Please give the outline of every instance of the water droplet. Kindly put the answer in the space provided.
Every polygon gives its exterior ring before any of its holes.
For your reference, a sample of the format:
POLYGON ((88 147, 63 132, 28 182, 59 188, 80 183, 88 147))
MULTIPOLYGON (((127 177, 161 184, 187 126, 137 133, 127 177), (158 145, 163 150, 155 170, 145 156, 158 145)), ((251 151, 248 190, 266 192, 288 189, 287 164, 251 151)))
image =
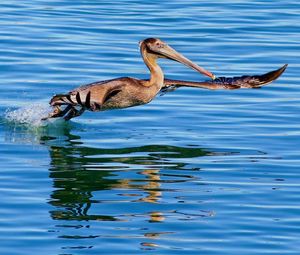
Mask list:
POLYGON ((43 126, 47 125, 47 121, 42 121, 41 119, 46 116, 51 112, 51 108, 46 102, 44 103, 33 103, 25 106, 18 109, 12 110, 8 109, 5 114, 5 119, 9 121, 10 122, 12 122, 20 124, 27 124, 33 126, 43 126))

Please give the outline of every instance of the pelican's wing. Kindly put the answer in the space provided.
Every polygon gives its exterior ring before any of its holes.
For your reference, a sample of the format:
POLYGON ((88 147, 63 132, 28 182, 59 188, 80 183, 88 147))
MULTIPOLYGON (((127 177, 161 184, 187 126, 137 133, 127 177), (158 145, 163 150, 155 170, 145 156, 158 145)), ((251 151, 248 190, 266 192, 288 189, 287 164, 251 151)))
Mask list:
POLYGON ((261 75, 251 75, 235 77, 219 77, 216 79, 211 81, 197 82, 174 80, 164 79, 164 85, 162 88, 163 91, 167 91, 171 88, 175 88, 183 86, 190 87, 195 87, 215 90, 218 89, 228 89, 251 88, 258 88, 265 85, 270 83, 275 80, 284 72, 287 67, 287 64, 278 69, 261 75))

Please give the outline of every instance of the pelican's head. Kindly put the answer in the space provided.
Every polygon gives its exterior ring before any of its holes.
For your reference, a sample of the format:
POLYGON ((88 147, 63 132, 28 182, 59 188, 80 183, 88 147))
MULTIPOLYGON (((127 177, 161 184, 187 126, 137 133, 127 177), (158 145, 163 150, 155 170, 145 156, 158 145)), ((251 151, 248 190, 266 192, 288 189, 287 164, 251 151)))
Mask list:
POLYGON ((145 48, 148 54, 152 54, 158 58, 165 58, 173 60, 181 63, 205 75, 209 77, 214 80, 216 78, 215 75, 194 63, 185 57, 167 44, 161 40, 157 38, 147 38, 139 43, 141 49, 145 48))

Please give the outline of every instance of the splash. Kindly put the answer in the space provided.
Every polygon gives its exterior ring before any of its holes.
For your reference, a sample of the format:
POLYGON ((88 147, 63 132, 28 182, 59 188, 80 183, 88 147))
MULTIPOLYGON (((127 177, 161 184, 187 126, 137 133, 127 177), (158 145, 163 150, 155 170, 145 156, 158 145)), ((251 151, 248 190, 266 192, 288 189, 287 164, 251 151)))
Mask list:
POLYGON ((51 107, 46 103, 32 103, 18 109, 12 110, 8 109, 5 114, 5 119, 10 122, 19 124, 23 124, 36 127, 49 125, 49 121, 43 121, 42 118, 48 115, 51 111, 51 107))
POLYGON ((56 142, 60 140, 65 141, 65 136, 73 126, 69 123, 60 118, 53 119, 49 120, 42 120, 42 118, 46 117, 52 109, 47 102, 34 102, 36 103, 27 104, 26 106, 11 110, 11 109, 6 110, 4 117, 0 116, 0 123, 5 123, 4 127, 5 133, 5 141, 21 144, 36 144, 45 143, 45 141, 55 140, 56 142))

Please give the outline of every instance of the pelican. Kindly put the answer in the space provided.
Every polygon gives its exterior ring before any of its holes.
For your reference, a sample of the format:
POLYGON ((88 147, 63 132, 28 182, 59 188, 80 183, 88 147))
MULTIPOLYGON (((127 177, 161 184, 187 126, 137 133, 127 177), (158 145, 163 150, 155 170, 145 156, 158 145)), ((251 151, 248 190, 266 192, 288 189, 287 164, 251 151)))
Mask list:
POLYGON ((246 76, 229 78, 223 77, 218 78, 212 73, 197 65, 164 42, 157 38, 149 38, 139 42, 140 51, 144 61, 150 72, 150 79, 144 80, 128 77, 123 77, 110 80, 100 81, 82 86, 75 89, 66 94, 59 94, 52 97, 50 104, 53 108, 53 110, 44 120, 51 118, 63 117, 66 121, 81 115, 85 110, 94 111, 102 111, 112 109, 125 108, 149 103, 161 90, 167 90, 171 87, 179 87, 183 86, 196 87, 211 89, 232 89, 248 87, 259 87, 276 79, 285 69, 286 65, 279 69, 261 76, 246 76), (200 82, 195 82, 174 80, 164 79, 164 74, 157 62, 157 58, 167 58, 181 63, 193 69, 210 78, 210 81, 200 82))

